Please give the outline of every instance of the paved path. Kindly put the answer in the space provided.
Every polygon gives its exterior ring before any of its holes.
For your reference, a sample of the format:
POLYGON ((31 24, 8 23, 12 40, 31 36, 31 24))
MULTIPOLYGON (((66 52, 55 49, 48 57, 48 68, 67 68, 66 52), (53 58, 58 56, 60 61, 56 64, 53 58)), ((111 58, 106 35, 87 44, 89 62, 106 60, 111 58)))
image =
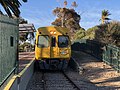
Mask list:
POLYGON ((22 52, 20 53, 19 54, 19 72, 23 70, 28 63, 32 60, 33 60, 34 56, 34 52, 22 52))

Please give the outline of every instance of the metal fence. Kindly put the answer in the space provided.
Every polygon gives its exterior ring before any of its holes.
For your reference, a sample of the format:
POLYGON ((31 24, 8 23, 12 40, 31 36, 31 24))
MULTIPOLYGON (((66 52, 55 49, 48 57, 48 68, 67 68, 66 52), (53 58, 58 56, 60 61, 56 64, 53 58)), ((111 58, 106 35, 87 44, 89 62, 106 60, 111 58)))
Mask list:
POLYGON ((4 16, 0 14, 0 88, 1 86, 7 79, 11 74, 12 73, 15 71, 17 65, 17 61, 16 61, 18 56, 17 51, 18 34, 18 20, 13 19, 6 16, 4 16))
POLYGON ((90 40, 76 40, 75 42, 71 42, 73 43, 72 46, 72 50, 78 51, 82 51, 86 53, 90 54, 97 58, 97 59, 102 60, 102 56, 103 48, 102 50, 103 46, 101 43, 100 43, 96 41, 90 40))
POLYGON ((120 72, 120 48, 112 45, 108 45, 106 46, 96 41, 90 40, 77 40, 73 42, 72 43, 72 50, 79 51, 83 51, 84 52, 92 55, 98 59, 102 61, 102 60, 106 63, 110 65, 114 68, 119 72, 120 72))
POLYGON ((120 48, 117 47, 112 45, 109 45, 105 46, 105 49, 103 53, 103 61, 108 64, 114 68, 119 72, 120 72, 120 48))

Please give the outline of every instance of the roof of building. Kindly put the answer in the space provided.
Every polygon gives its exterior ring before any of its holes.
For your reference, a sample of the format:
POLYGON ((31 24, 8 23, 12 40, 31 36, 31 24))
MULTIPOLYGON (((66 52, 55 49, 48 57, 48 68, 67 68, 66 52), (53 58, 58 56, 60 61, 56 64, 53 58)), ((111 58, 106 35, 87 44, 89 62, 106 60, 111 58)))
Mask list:
POLYGON ((36 32, 36 30, 33 24, 19 24, 19 33, 29 33, 36 32))

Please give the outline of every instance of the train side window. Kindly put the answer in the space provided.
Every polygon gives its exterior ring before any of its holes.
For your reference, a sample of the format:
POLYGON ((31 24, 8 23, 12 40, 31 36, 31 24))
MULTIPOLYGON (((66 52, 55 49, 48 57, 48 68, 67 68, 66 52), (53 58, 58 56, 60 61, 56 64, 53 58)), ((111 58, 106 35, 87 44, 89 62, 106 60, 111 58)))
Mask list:
POLYGON ((14 39, 11 35, 10 37, 10 46, 13 47, 14 45, 14 39))
POLYGON ((56 45, 56 39, 57 38, 53 37, 51 39, 51 47, 55 47, 56 45))

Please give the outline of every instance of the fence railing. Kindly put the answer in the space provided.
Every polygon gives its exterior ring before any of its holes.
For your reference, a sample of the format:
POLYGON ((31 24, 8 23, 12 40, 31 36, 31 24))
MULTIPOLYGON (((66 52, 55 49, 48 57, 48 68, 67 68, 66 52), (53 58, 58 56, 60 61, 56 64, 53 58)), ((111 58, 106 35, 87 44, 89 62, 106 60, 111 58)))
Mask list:
POLYGON ((103 54, 103 61, 111 66, 119 72, 120 72, 120 48, 117 47, 112 45, 109 45, 105 46, 105 48, 103 54))
POLYGON ((90 40, 79 40, 72 42, 73 43, 72 46, 72 50, 78 51, 82 51, 86 53, 90 54, 97 58, 97 59, 102 60, 102 56, 103 48, 102 50, 103 46, 101 43, 100 43, 96 41, 90 40))
POLYGON ((9 76, 14 72, 17 66, 17 55, 18 57, 17 50, 17 45, 19 32, 18 25, 18 20, 13 19, 6 16, 0 14, 0 88, 1 86, 2 85, 4 81, 6 81, 9 76))
POLYGON ((106 63, 110 65, 114 68, 119 72, 120 72, 120 48, 115 46, 109 45, 106 46, 96 41, 90 40, 79 40, 72 42, 73 43, 72 46, 72 50, 78 51, 82 51, 86 53, 88 53, 92 55, 98 59, 102 61, 102 60, 106 63))

